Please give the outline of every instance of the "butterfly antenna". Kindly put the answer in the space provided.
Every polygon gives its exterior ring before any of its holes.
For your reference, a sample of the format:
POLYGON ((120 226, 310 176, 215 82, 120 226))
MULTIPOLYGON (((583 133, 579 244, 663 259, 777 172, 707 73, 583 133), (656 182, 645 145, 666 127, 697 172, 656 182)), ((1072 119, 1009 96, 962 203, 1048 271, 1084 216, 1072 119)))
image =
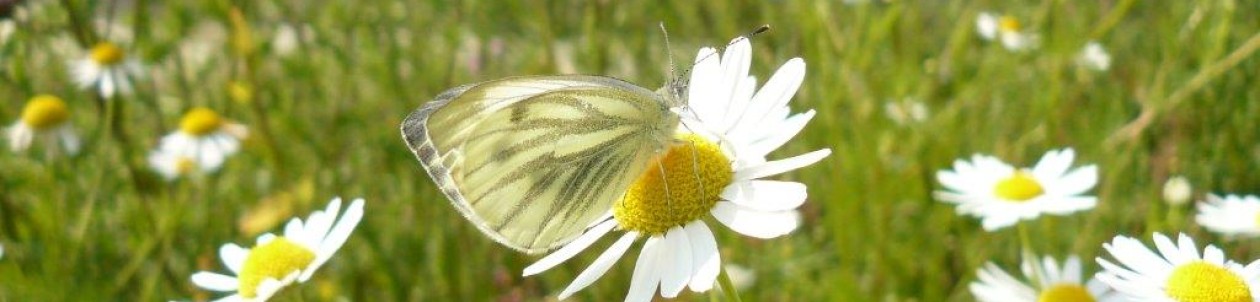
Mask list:
POLYGON ((670 68, 669 73, 669 77, 674 80, 676 73, 676 65, 674 61, 674 58, 671 44, 669 39, 668 32, 663 21, 659 22, 659 26, 662 32, 666 46, 667 52, 667 58, 670 68))

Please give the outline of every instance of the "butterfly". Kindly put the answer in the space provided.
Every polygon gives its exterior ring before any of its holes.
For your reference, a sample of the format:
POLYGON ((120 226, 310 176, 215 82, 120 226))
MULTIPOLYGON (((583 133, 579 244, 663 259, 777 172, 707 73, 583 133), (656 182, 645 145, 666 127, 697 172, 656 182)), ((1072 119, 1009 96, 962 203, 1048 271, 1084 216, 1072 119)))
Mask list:
POLYGON ((512 77, 455 87, 442 93, 410 114, 401 125, 402 136, 435 184, 461 214, 492 239, 511 248, 530 254, 542 253, 558 247, 580 235, 591 222, 605 214, 639 175, 645 172, 654 157, 668 149, 681 122, 676 109, 685 104, 685 85, 675 79, 656 92, 612 77, 579 75, 549 75, 512 77))

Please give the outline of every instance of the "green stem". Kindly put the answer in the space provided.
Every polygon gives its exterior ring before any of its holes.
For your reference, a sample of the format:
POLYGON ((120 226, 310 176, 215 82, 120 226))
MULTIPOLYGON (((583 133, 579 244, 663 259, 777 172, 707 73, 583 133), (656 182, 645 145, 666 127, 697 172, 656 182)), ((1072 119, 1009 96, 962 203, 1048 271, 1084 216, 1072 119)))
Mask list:
POLYGON ((738 294, 737 290, 734 286, 725 268, 721 268, 718 278, 719 284, 722 290, 726 297, 726 301, 740 302, 741 300, 738 294))
POLYGON ((1018 223, 1017 227, 1020 239, 1021 247, 1021 258, 1031 267, 1032 275, 1028 276, 1031 282, 1035 287, 1040 288, 1041 284, 1041 280, 1045 277, 1045 273, 1040 265, 1032 248, 1031 242, 1031 238, 1029 234, 1028 228, 1026 223, 1018 223))

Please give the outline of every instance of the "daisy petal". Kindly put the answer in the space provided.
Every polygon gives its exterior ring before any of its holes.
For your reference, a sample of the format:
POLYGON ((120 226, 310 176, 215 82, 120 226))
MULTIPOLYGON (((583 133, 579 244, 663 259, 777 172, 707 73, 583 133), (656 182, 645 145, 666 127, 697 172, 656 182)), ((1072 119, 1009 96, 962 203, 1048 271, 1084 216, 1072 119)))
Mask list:
POLYGON ((720 222, 735 231, 748 236, 765 239, 773 238, 787 234, 794 230, 799 225, 799 214, 794 211, 766 212, 743 209, 731 202, 722 201, 717 204, 712 211, 712 215, 720 222))
POLYGON ((797 209, 806 199, 807 193, 805 184, 794 182, 759 180, 734 183, 726 188, 721 194, 722 198, 750 209, 770 212, 797 209))
MULTIPOLYGON (((558 297, 561 300, 568 298, 574 293, 588 286, 606 273, 608 269, 620 259, 638 237, 638 232, 629 232, 616 241, 589 266, 578 275, 570 285, 566 287, 558 297)), ((525 270, 529 271, 529 267, 525 270)))
POLYGON ((238 288, 239 283, 237 278, 216 273, 208 272, 196 272, 191 277, 192 282, 196 285, 207 290, 223 292, 236 291, 238 288))
POLYGON ((660 256, 659 247, 663 238, 659 236, 653 236, 646 241, 642 248, 633 273, 629 291, 626 297, 625 301, 630 302, 649 302, 655 295, 657 287, 661 279, 661 272, 658 271, 658 264, 660 256))
POLYGON ((826 157, 831 153, 831 149, 823 149, 788 158, 772 161, 756 166, 746 168, 736 172, 735 180, 748 180, 775 175, 793 170, 816 163, 826 157))
POLYGON ((546 256, 523 270, 523 276, 530 276, 547 270, 571 258, 588 247, 610 231, 618 224, 615 220, 609 220, 597 225, 556 251, 546 256))
POLYGON ((700 221, 695 221, 688 224, 685 229, 692 242, 692 252, 693 256, 692 263, 695 270, 692 275, 689 287, 693 292, 704 292, 711 289, 720 271, 720 254, 717 249, 716 241, 712 233, 706 225, 700 221))
POLYGON ((660 272, 662 273, 661 288, 661 296, 667 298, 675 298, 686 287, 690 279, 693 269, 691 261, 692 256, 691 247, 691 243, 685 230, 681 227, 675 227, 666 232, 667 252, 661 255, 663 261, 660 262, 660 272))

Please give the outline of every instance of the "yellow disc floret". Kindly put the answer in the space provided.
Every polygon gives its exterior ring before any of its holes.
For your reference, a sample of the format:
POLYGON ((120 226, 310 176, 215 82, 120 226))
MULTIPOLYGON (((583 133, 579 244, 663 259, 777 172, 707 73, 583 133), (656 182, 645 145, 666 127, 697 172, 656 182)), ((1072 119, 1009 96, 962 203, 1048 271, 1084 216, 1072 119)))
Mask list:
POLYGON ((238 289, 241 296, 245 298, 255 298, 258 293, 258 286, 265 280, 270 279, 281 280, 289 275, 304 269, 313 262, 316 256, 314 252, 309 249, 282 237, 277 237, 271 241, 256 247, 250 251, 238 276, 238 289))
POLYGON ((125 56, 121 48, 114 44, 109 42, 103 42, 95 45, 90 51, 90 57, 92 61, 100 65, 116 65, 124 60, 125 56))
POLYGON ((1093 302, 1097 300, 1082 286, 1078 284, 1066 283, 1053 285, 1043 290, 1038 297, 1038 302, 1093 302))
POLYGON ((1021 25, 1019 21, 1015 18, 1010 16, 1003 16, 999 18, 999 22, 998 27, 1000 31, 1005 32, 1017 32, 1021 29, 1021 25))
POLYGON ((1183 264, 1174 269, 1166 281, 1165 293, 1176 301, 1185 302, 1235 302, 1254 301, 1248 284, 1238 275, 1223 267, 1202 261, 1196 261, 1183 264))
POLYGON ((999 197, 1007 200, 1019 202, 1028 201, 1045 193, 1043 188, 1032 175, 1024 171, 1017 171, 1009 177, 998 182, 994 190, 994 194, 999 197))
POLYGON ((650 163, 647 169, 630 187, 622 200, 614 206, 614 217, 622 228, 637 231, 647 235, 656 235, 663 234, 672 227, 679 226, 701 218, 711 210, 720 199, 720 194, 733 178, 733 173, 728 159, 722 152, 719 146, 696 134, 684 134, 667 152, 650 163))
POLYGON ((43 130, 55 127, 62 124, 69 118, 69 114, 67 106, 63 100, 55 96, 49 95, 39 95, 30 99, 24 108, 22 114, 22 122, 29 127, 38 130, 43 130))
POLYGON ((202 136, 220 129, 224 122, 222 118, 214 111, 203 107, 199 107, 193 109, 186 113, 180 123, 181 129, 184 133, 195 136, 202 136))

